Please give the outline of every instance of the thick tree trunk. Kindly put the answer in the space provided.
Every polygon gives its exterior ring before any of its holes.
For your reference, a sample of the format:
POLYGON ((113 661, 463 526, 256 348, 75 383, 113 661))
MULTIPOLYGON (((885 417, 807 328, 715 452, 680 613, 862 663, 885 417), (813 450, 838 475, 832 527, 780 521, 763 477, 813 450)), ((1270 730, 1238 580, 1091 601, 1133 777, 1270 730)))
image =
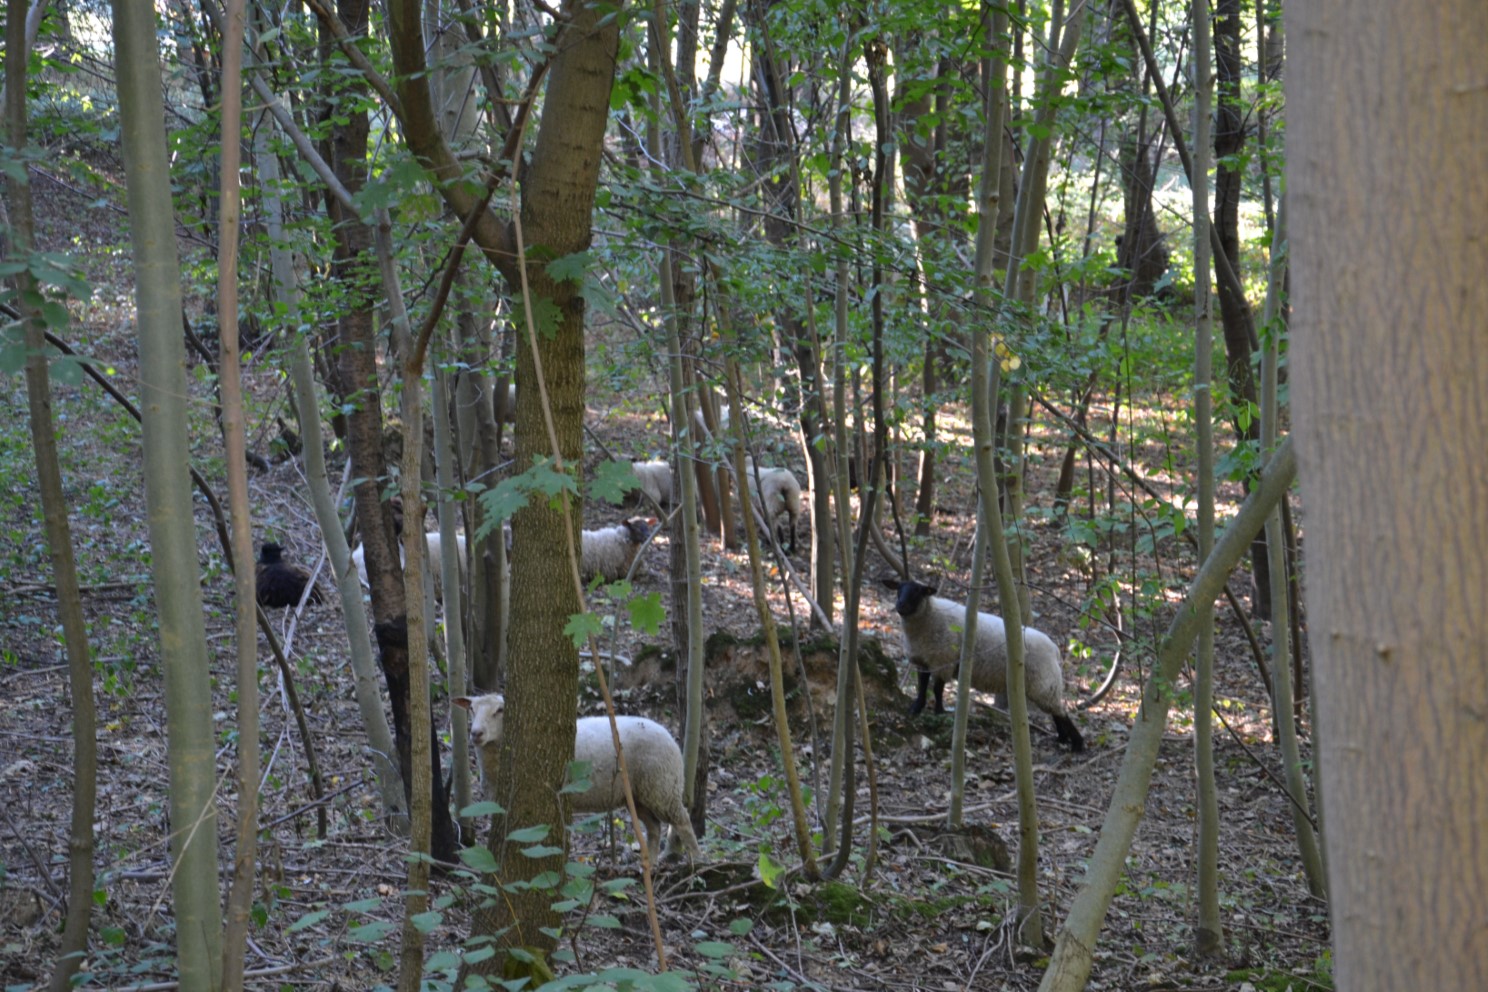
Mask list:
POLYGON ((1488 9, 1478 0, 1450 0, 1430 5, 1318 0, 1290 8, 1288 85, 1293 284, 1292 393, 1307 520, 1306 558, 1322 800, 1337 988, 1363 992, 1409 989, 1474 992, 1488 987, 1484 921, 1488 919, 1488 782, 1482 763, 1488 744, 1488 485, 1481 428, 1488 382, 1482 315, 1488 311, 1488 210, 1482 188, 1488 147, 1483 38, 1488 35, 1488 9), (1339 121, 1367 121, 1367 129, 1340 127, 1339 121))

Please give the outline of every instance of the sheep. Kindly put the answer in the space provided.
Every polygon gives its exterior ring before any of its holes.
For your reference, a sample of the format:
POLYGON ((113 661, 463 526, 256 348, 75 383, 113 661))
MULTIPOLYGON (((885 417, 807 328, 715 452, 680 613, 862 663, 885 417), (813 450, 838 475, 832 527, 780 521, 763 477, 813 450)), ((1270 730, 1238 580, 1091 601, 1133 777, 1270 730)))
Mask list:
POLYGON ((628 574, 640 548, 652 534, 654 520, 642 517, 632 517, 622 523, 596 530, 582 530, 580 572, 585 583, 598 576, 609 582, 618 581, 628 574))
POLYGON ((261 553, 255 569, 256 585, 256 599, 259 605, 267 608, 297 606, 305 594, 306 585, 310 586, 307 602, 317 604, 324 603, 324 595, 319 586, 312 583, 310 573, 301 566, 288 564, 282 560, 282 547, 276 543, 266 542, 261 547, 261 553))
MULTIPOLYGON (((935 713, 945 713, 942 695, 947 675, 958 671, 966 606, 935 595, 936 587, 885 577, 883 584, 897 593, 896 609, 902 621, 906 650, 918 674, 918 695, 910 710, 911 716, 923 711, 930 677, 935 676, 935 713)), ((1023 627, 1027 700, 1052 717, 1060 743, 1068 743, 1074 752, 1084 751, 1084 740, 1066 711, 1063 700, 1063 674, 1060 653, 1052 638, 1031 627, 1023 627)), ((971 685, 979 690, 1001 694, 1006 692, 1006 639, 1003 619, 989 613, 978 613, 971 685)))
MULTIPOLYGON (((718 407, 717 428, 719 435, 726 435, 730 425, 731 413, 729 404, 723 404, 718 407)), ((712 440, 712 435, 707 428, 701 408, 693 411, 697 438, 702 441, 712 440)))
MULTIPOLYGON (((434 594, 437 600, 442 602, 441 535, 439 531, 430 531, 425 534, 429 566, 431 570, 434 594)), ((370 586, 365 561, 365 548, 359 543, 350 556, 363 586, 370 586)), ((466 572, 465 557, 465 534, 456 534, 456 541, 460 575, 463 581, 466 572)), ((398 544, 400 563, 405 562, 401 540, 398 544)))
MULTIPOLYGON (((652 863, 659 858, 661 824, 669 824, 672 829, 667 851, 669 858, 682 846, 693 861, 701 860, 701 853, 683 801, 684 764, 679 746, 668 730, 651 719, 634 716, 616 716, 616 723, 637 813, 645 831, 645 840, 652 863)), ((609 717, 588 717, 577 720, 574 760, 588 762, 590 787, 582 793, 570 793, 572 812, 605 813, 625 804, 609 717)), ((497 692, 476 697, 458 697, 452 701, 471 713, 471 738, 478 751, 488 785, 495 781, 504 716, 504 697, 497 692)))
POLYGON ((666 507, 672 505, 673 493, 673 474, 670 464, 664 459, 633 463, 632 468, 640 483, 639 492, 642 492, 659 506, 666 507))
POLYGON ((788 550, 793 555, 796 550, 796 533, 799 516, 802 491, 800 483, 789 469, 766 467, 756 469, 752 458, 745 457, 745 468, 750 495, 761 515, 778 539, 780 518, 784 515, 788 523, 788 550))

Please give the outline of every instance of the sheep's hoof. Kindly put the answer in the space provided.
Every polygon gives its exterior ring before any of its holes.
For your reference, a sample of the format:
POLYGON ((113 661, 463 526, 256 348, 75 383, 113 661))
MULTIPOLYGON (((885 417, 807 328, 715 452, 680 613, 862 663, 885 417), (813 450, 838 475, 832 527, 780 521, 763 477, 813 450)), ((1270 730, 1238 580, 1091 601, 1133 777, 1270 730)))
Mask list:
POLYGON ((916 700, 911 706, 907 714, 912 717, 917 715, 923 711, 925 705, 924 700, 916 700))

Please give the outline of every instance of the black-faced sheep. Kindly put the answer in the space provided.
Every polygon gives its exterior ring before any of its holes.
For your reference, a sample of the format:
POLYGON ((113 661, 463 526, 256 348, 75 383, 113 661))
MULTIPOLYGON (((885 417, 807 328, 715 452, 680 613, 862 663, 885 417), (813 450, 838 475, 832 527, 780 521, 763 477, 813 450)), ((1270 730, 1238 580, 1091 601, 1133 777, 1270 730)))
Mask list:
MULTIPOLYGON (((425 535, 429 563, 435 598, 442 603, 442 576, 441 559, 442 538, 439 531, 429 531, 425 535)), ((363 586, 367 586, 369 582, 365 561, 365 549, 360 543, 352 552, 351 558, 363 586)), ((465 536, 457 533, 456 538, 458 561, 461 579, 464 579, 466 570, 465 557, 465 536)), ((404 562, 401 540, 398 545, 400 562, 404 562)))
MULTIPOLYGON (((701 853, 683 802, 683 758, 677 742, 663 726, 644 717, 617 716, 616 722, 637 813, 643 826, 650 859, 656 861, 660 853, 661 825, 668 824, 672 829, 667 851, 669 857, 684 847, 690 859, 701 860, 701 853)), ((572 812, 604 813, 626 805, 608 717, 588 717, 577 720, 575 760, 589 763, 589 790, 570 794, 572 812)), ((504 696, 494 693, 476 697, 458 697, 453 702, 471 712, 471 741, 476 745, 488 783, 494 781, 504 720, 504 696)))
MULTIPOLYGON (((943 691, 946 680, 958 672, 966 606, 934 595, 937 588, 910 581, 885 578, 883 584, 897 593, 896 609, 901 619, 907 653, 918 674, 918 695, 909 713, 918 714, 924 707, 930 677, 935 677, 935 712, 944 713, 943 691)), ((1031 627, 1023 627, 1027 701, 1052 716, 1059 743, 1067 743, 1076 753, 1084 749, 1083 737, 1065 709, 1063 698, 1063 673, 1059 649, 1047 635, 1031 627)), ((971 683, 977 690, 1001 694, 1006 692, 1007 643, 1002 618, 979 611, 971 683)))
POLYGON ((642 517, 633 517, 620 524, 594 530, 582 530, 580 572, 585 583, 598 576, 609 582, 618 581, 627 575, 641 547, 652 534, 654 520, 642 517))
MULTIPOLYGON (((299 604, 311 577, 305 568, 284 562, 282 556, 283 548, 276 543, 267 542, 262 545, 260 556, 255 568, 256 586, 256 599, 259 605, 268 608, 295 606, 299 604)), ((311 584, 307 602, 318 604, 324 602, 323 592, 317 585, 311 584)))
POLYGON ((785 468, 764 467, 756 468, 751 458, 745 458, 745 468, 750 495, 761 515, 776 537, 780 539, 779 527, 783 519, 788 526, 788 537, 780 543, 788 543, 788 551, 794 555, 796 549, 796 533, 800 510, 802 490, 799 482, 791 471, 785 468))
POLYGON ((633 463, 632 469, 640 483, 640 490, 658 506, 669 507, 673 500, 673 475, 671 465, 664 459, 633 463))

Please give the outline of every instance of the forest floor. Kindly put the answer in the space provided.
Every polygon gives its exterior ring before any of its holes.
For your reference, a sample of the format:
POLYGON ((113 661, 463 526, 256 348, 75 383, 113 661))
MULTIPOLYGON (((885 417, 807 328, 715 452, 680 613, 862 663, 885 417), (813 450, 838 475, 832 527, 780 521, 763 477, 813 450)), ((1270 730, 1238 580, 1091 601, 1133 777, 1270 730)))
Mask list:
MULTIPOLYGON (((757 680, 757 631, 746 557, 704 542, 704 621, 731 663, 709 671, 710 751, 705 867, 660 866, 655 893, 669 965, 702 971, 698 982, 721 989, 794 986, 846 990, 1035 989, 1047 958, 1014 946, 1008 923, 1017 888, 991 837, 1016 846, 1017 816, 1006 724, 983 699, 972 712, 964 831, 947 834, 950 716, 906 716, 911 688, 891 599, 875 585, 865 590, 859 629, 894 662, 899 678, 873 684, 869 701, 879 838, 872 874, 864 864, 870 792, 860 773, 854 854, 838 888, 759 878, 763 851, 778 865, 798 864, 770 720, 739 708, 725 680, 757 680)), ((1090 989, 1329 989, 1327 906, 1307 895, 1283 793, 1268 701, 1240 622, 1224 607, 1218 611, 1216 697, 1227 727, 1215 728, 1225 955, 1205 962, 1194 958, 1196 824, 1191 697, 1185 680, 1168 726, 1141 825, 1097 949, 1090 989)), ((99 752, 94 927, 87 967, 90 988, 169 988, 173 970, 165 711, 153 617, 139 432, 89 381, 56 383, 54 406, 94 657, 99 752)), ((277 618, 328 786, 329 835, 320 840, 304 777, 304 753, 277 669, 261 649, 263 752, 259 906, 248 948, 249 988, 363 989, 394 982, 406 843, 383 825, 347 666, 346 633, 336 604, 277 618), (330 911, 311 926, 291 925, 317 910, 330 911)), ((53 965, 62 915, 73 773, 67 674, 46 551, 21 376, 0 384, 0 646, 0 988, 40 988, 53 965)), ((1089 747, 1077 756, 1057 746, 1039 713, 1033 743, 1040 826, 1040 882, 1051 935, 1069 908, 1098 839, 1152 652, 1194 568, 1188 547, 1172 537, 1115 559, 1126 584, 1148 584, 1160 606, 1130 621, 1126 666, 1113 692, 1075 716, 1089 747)), ((75 318, 74 342, 131 395, 136 393, 131 288, 123 217, 78 190, 37 182, 42 247, 83 253, 96 296, 75 318)), ((1067 699, 1084 700, 1099 683, 1110 643, 1079 623, 1091 576, 1048 511, 1064 442, 1048 422, 1034 425, 1027 480, 1029 573, 1036 624, 1062 645, 1092 641, 1097 655, 1082 661, 1067 651, 1067 699)), ((637 880, 601 897, 569 941, 579 968, 657 967, 634 850, 591 829, 572 832, 573 852, 604 880, 637 880)), ((223 878, 232 848, 235 734, 231 581, 204 502, 197 501, 217 736, 223 878)), ((940 578, 944 595, 964 596, 974 518, 969 463, 953 450, 939 465, 940 491, 932 534, 910 546, 917 578, 940 578)), ((256 542, 275 537, 298 562, 315 562, 321 545, 298 462, 291 458, 250 476, 256 542)), ((615 389, 598 374, 588 424, 611 452, 636 459, 659 450, 663 429, 651 390, 615 389)), ((617 625, 618 703, 680 730, 674 685, 642 661, 666 643, 617 625)), ((266 455, 285 389, 272 354, 251 358, 245 382, 254 401, 249 447, 266 455)), ((455 951, 470 931, 469 880, 449 875, 431 883, 444 917, 429 935, 429 953, 455 951)), ((211 381, 192 361, 196 463, 223 493, 221 449, 210 412, 211 381)), ((803 779, 823 798, 831 715, 819 706, 793 724, 803 779)), ((1140 471, 1172 496, 1170 447, 1155 441, 1130 452, 1140 471)), ((666 591, 666 534, 646 551, 639 592, 666 591)), ((1167 396, 1147 396, 1136 415, 1176 424, 1167 396)), ((624 335, 617 329, 593 357, 618 366, 624 335)), ((788 629, 791 618, 777 580, 770 595, 776 621, 788 629)), ((635 511, 587 507, 589 525, 635 511)), ((964 440, 965 425, 952 419, 942 428, 964 440)), ((1239 493, 1226 489, 1220 511, 1232 510, 1239 493)), ((806 567, 806 523, 795 567, 806 567)), ((876 557, 866 574, 888 573, 876 557)), ((435 718, 448 720, 441 692, 435 718)))

